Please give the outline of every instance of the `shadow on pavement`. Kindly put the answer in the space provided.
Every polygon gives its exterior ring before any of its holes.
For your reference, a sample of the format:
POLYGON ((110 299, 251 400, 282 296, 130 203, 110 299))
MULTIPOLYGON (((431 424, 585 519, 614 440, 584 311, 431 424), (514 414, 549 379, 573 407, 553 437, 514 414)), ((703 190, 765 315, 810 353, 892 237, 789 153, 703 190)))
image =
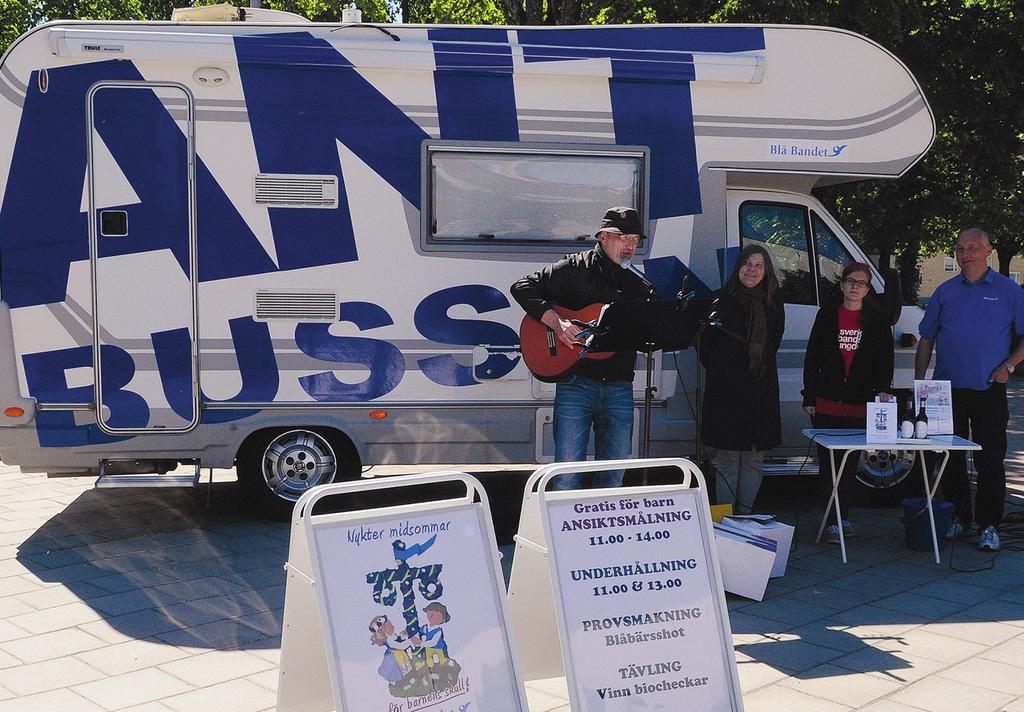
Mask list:
POLYGON ((251 511, 233 483, 213 483, 207 508, 207 489, 87 490, 20 544, 16 559, 43 582, 61 584, 99 615, 99 620, 81 626, 112 642, 120 636, 151 639, 175 645, 202 648, 271 648, 279 646, 284 590, 288 524, 264 521, 251 511))
MULTIPOLYGON (((820 506, 801 497, 796 502, 790 489, 769 486, 759 510, 778 513, 779 519, 798 526, 786 576, 770 580, 764 600, 759 602, 729 595, 728 600, 739 666, 763 664, 792 677, 806 681, 866 673, 900 687, 1020 634, 1024 609, 1024 557, 1020 557, 1019 525, 1007 527, 1010 546, 997 555, 976 550, 976 536, 942 547, 942 564, 935 564, 931 552, 917 552, 907 549, 899 509, 855 509, 853 515, 859 534, 847 543, 849 563, 843 564, 838 547, 814 542, 821 515, 820 506)), ((1007 503, 1009 522, 1021 520, 1021 479, 1010 475, 1007 503)))
MULTIPOLYGON (((143 638, 178 646, 217 649, 251 649, 279 647, 289 541, 289 524, 262 519, 233 482, 215 482, 208 492, 205 484, 196 489, 147 489, 87 490, 41 526, 18 547, 17 560, 43 582, 62 585, 99 618, 91 622, 85 612, 82 627, 104 639, 143 638)), ((476 473, 488 493, 499 544, 511 543, 518 522, 522 492, 528 472, 476 473)), ((39 620, 37 631, 47 631, 47 621, 39 620)))
MULTIPOLYGON (((835 547, 813 543, 820 514, 811 486, 799 488, 781 481, 766 483, 761 511, 777 512, 781 520, 799 525, 787 575, 772 581, 761 603, 729 596, 730 617, 740 666, 764 665, 767 673, 806 680, 867 673, 899 685, 919 678, 984 644, 1019 633, 1024 610, 1024 556, 1006 550, 997 558, 979 553, 968 541, 953 549, 956 567, 978 573, 962 573, 949 568, 949 546, 939 567, 924 553, 905 549, 899 513, 895 510, 855 509, 859 536, 849 544, 850 562, 844 565, 835 547)), ((16 559, 42 581, 65 586, 97 620, 87 620, 78 627, 111 642, 135 638, 200 649, 274 649, 280 646, 289 525, 265 520, 253 513, 233 483, 215 483, 208 508, 205 490, 88 490, 21 543, 16 559)), ((487 490, 506 569, 510 564, 526 473, 477 473, 487 490)), ((1018 480, 1008 503, 1013 510, 1022 503, 1018 480)))

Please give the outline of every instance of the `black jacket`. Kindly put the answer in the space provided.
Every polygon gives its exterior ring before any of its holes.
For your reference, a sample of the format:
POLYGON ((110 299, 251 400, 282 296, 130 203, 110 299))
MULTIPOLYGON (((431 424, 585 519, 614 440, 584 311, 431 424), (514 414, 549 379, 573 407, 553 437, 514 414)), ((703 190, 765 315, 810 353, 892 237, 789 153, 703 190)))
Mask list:
MULTIPOLYGON (((609 259, 598 245, 591 250, 565 256, 557 262, 517 281, 511 287, 511 294, 528 314, 539 320, 546 310, 555 305, 575 310, 597 303, 609 303, 627 301, 643 301, 647 294, 640 279, 609 259)), ((610 359, 594 360, 583 359, 575 373, 600 380, 633 381, 636 351, 619 351, 610 359)))
POLYGON ((845 367, 838 343, 838 310, 841 299, 820 308, 812 326, 804 361, 803 406, 815 406, 817 396, 839 403, 860 405, 872 401, 875 395, 889 390, 892 382, 894 363, 894 342, 891 327, 882 314, 863 312, 862 335, 852 362, 849 375, 845 374, 845 367))
POLYGON ((776 354, 781 343, 785 327, 785 311, 781 301, 767 308, 768 333, 764 356, 765 372, 759 380, 749 375, 749 358, 746 350, 747 314, 735 299, 723 291, 718 291, 713 308, 720 318, 724 329, 743 337, 743 341, 715 328, 706 328, 700 337, 699 354, 707 376, 702 403, 701 442, 711 447, 728 450, 767 450, 781 443, 781 425, 776 354))

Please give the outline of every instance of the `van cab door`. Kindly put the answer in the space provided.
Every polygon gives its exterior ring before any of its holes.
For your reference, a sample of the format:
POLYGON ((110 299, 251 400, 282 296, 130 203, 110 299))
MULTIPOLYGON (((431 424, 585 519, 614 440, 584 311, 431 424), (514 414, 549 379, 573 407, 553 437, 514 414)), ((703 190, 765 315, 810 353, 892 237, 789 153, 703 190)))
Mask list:
MULTIPOLYGON (((778 357, 783 443, 775 452, 784 456, 800 456, 807 450, 807 443, 799 431, 810 426, 809 418, 802 410, 803 362, 809 335, 818 307, 838 285, 843 266, 855 261, 868 262, 860 248, 846 235, 818 201, 807 195, 784 192, 729 189, 728 194, 728 247, 722 273, 727 277, 740 250, 748 243, 762 244, 771 256, 785 305, 786 329, 778 357)), ((872 279, 876 291, 882 290, 881 280, 873 268, 872 279)))

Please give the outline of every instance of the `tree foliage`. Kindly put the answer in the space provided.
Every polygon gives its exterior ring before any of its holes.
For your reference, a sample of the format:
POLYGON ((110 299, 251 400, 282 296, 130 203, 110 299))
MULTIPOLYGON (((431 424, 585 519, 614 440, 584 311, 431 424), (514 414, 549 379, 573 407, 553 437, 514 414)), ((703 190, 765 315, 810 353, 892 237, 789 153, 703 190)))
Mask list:
POLYGON ((59 19, 118 19, 139 20, 148 19, 146 3, 150 0, 0 0, 0 52, 4 51, 21 35, 37 25, 47 21, 59 19))
POLYGON ((407 22, 421 24, 460 24, 491 25, 507 23, 507 14, 497 1, 489 0, 402 0, 401 7, 402 16, 407 22))
POLYGON ((790 22, 831 25, 859 32, 879 42, 905 62, 920 82, 936 117, 936 141, 927 155, 908 175, 895 182, 874 182, 829 189, 822 194, 860 243, 878 250, 884 263, 893 255, 899 260, 907 299, 916 297, 918 255, 948 252, 958 230, 974 224, 988 229, 999 252, 1002 272, 1008 272, 1010 257, 1024 250, 1024 220, 1019 202, 1024 183, 1024 58, 1022 5, 1014 0, 728 0, 713 18, 724 21, 790 22))

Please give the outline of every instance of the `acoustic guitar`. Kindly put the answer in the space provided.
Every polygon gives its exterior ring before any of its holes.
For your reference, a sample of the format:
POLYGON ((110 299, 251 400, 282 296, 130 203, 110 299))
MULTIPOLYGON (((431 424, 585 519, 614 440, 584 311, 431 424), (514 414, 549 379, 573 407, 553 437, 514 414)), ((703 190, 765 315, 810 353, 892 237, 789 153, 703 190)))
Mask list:
MULTIPOLYGON (((613 356, 615 352, 589 352, 582 343, 571 348, 558 339, 554 331, 539 320, 527 314, 520 324, 520 346, 523 359, 529 369, 537 379, 546 382, 555 382, 572 374, 584 359, 606 359, 613 356)), ((570 320, 582 329, 597 322, 605 305, 601 304, 593 304, 578 310, 571 310, 557 305, 551 308, 562 317, 570 320)))

